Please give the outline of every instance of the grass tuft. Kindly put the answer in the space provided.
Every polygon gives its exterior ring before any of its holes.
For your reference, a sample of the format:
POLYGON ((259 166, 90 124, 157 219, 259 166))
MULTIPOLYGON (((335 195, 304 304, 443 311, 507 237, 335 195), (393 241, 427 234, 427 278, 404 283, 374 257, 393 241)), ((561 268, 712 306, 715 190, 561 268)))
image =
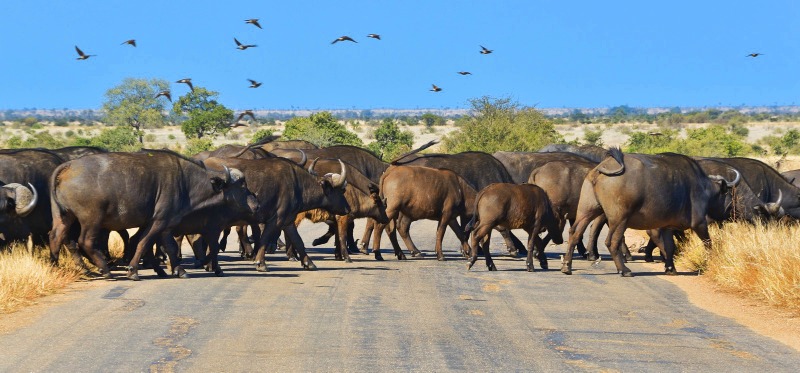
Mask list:
POLYGON ((771 224, 767 225, 754 225, 739 223, 728 223, 723 228, 709 227, 713 246, 707 253, 701 241, 693 234, 689 235, 689 240, 682 245, 678 263, 692 270, 699 271, 709 277, 723 289, 733 291, 800 314, 800 243, 796 239, 800 234, 800 225, 771 224))
POLYGON ((23 244, 14 244, 10 248, 0 251, 0 313, 8 313, 13 312, 24 306, 34 303, 36 298, 53 293, 80 278, 82 273, 67 255, 62 255, 59 266, 55 267, 50 264, 49 252, 40 247, 35 247, 32 252, 23 244))

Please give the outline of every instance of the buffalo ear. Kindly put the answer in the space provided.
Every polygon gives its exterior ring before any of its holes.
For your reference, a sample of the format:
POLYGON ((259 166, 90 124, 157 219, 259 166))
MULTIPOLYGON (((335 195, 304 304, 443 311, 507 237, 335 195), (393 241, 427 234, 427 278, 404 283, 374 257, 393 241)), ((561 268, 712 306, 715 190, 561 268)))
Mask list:
POLYGON ((325 195, 331 194, 330 193, 333 188, 333 187, 331 183, 327 178, 324 178, 319 181, 319 183, 322 188, 325 195))
POLYGON ((225 181, 222 179, 218 177, 213 177, 210 179, 212 186, 213 190, 218 193, 219 192, 223 189, 225 185, 225 181))

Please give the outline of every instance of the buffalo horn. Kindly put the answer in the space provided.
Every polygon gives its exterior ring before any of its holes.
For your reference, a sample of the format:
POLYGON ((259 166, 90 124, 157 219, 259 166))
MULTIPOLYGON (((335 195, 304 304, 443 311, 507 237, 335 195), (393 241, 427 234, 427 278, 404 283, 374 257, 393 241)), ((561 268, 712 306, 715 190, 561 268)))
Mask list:
POLYGON ((18 183, 9 183, 3 187, 14 191, 15 196, 14 198, 16 206, 16 214, 21 217, 25 217, 31 213, 35 207, 38 201, 38 194, 34 186, 28 182, 30 189, 18 183))
POLYGON ((780 212, 782 200, 782 190, 779 189, 778 198, 775 202, 767 203, 766 206, 771 215, 777 216, 780 212))
POLYGON ((733 169, 733 170, 736 175, 736 176, 732 182, 726 182, 728 185, 728 187, 733 187, 737 186, 741 179, 741 175, 739 171, 735 169, 733 169))
POLYGON ((298 163, 301 167, 305 167, 306 164, 308 159, 306 153, 301 149, 297 149, 301 154, 301 159, 298 163))
POLYGON ((223 166, 225 173, 225 178, 224 180, 226 185, 230 183, 232 179, 232 178, 230 170, 227 166, 223 165, 223 166))
POLYGON ((334 175, 332 176, 333 186, 337 188, 339 188, 345 185, 347 173, 347 170, 344 163, 340 158, 338 161, 339 161, 341 169, 341 173, 338 175, 334 175))
POLYGON ((314 168, 316 164, 319 159, 319 157, 318 157, 314 159, 308 169, 308 172, 312 174, 312 175, 316 175, 315 171, 314 173, 314 168))

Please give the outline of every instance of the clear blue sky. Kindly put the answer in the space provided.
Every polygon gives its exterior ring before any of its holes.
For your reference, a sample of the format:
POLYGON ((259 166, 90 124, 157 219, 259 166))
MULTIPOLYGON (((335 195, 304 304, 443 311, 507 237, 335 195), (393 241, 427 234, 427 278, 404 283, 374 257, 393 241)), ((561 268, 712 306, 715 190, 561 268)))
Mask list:
MULTIPOLYGON (((0 109, 43 108, 101 108, 105 91, 128 77, 176 80, 189 76, 196 85, 220 92, 220 102, 234 109, 444 108, 467 107, 467 99, 481 96, 510 97, 523 104, 544 107, 673 106, 800 104, 800 4, 797 0, 761 1, 405 1, 53 1, 29 0, 0 2, 0 45, 5 54, 0 66, 0 109), (74 44, 95 57, 77 62, 74 44), (233 38, 259 47, 242 51, 236 50, 233 38), (352 36, 358 43, 329 43, 342 35, 352 36), (244 23, 243 19, 259 17, 263 30, 244 23), (264 83, 259 89, 248 89, 247 77, 264 83), (138 48, 119 44, 130 38, 137 39, 138 48), (479 54, 481 44, 495 51, 489 55, 479 54), (365 38, 368 33, 381 34, 382 41, 365 38), (429 92, 432 82, 443 88, 443 92, 429 92), (744 57, 751 52, 765 53, 757 58, 744 57), (472 71, 472 76, 458 76, 460 70, 472 71)), ((186 93, 186 85, 172 83, 173 97, 186 93)))

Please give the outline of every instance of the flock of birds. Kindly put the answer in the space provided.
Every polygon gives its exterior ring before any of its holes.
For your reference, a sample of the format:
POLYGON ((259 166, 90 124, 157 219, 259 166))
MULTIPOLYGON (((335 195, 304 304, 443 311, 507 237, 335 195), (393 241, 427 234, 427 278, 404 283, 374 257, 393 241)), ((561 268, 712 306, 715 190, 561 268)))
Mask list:
MULTIPOLYGON (((246 110, 240 114, 235 122, 230 125, 235 126, 240 126, 239 121, 245 116, 249 116, 254 120, 256 119, 252 110, 246 110)), ((86 54, 76 44, 75 49, 78 55, 77 60, 86 60, 97 55, 91 54, 86 54)), ((243 51, 249 48, 257 47, 257 44, 244 44, 234 37, 234 41, 237 49, 243 51)), ((163 96, 172 103, 171 91, 168 89, 158 92, 155 96, 156 99, 163 96)), ((331 44, 347 41, 357 43, 359 43, 348 35, 344 35, 333 40, 331 44)), ((176 81, 176 83, 180 83, 187 84, 191 91, 194 91, 191 78, 184 78, 176 81)), ((243 20, 246 24, 250 24, 261 29, 262 28, 257 18, 243 20)), ((250 83, 249 88, 259 88, 263 83, 252 79, 247 79, 250 83)), ((133 47, 137 47, 136 39, 129 39, 119 45, 129 45, 133 47)), ((479 44, 481 50, 478 52, 483 55, 491 54, 493 51, 479 44)), ((430 91, 435 92, 441 92, 442 88, 433 83, 430 91)), ((371 33, 366 36, 372 39, 381 40, 381 36, 378 34, 371 33)), ((458 71, 457 73, 463 76, 472 75, 470 71, 458 71)), ((761 54, 755 53, 750 56, 755 57, 761 54)))

